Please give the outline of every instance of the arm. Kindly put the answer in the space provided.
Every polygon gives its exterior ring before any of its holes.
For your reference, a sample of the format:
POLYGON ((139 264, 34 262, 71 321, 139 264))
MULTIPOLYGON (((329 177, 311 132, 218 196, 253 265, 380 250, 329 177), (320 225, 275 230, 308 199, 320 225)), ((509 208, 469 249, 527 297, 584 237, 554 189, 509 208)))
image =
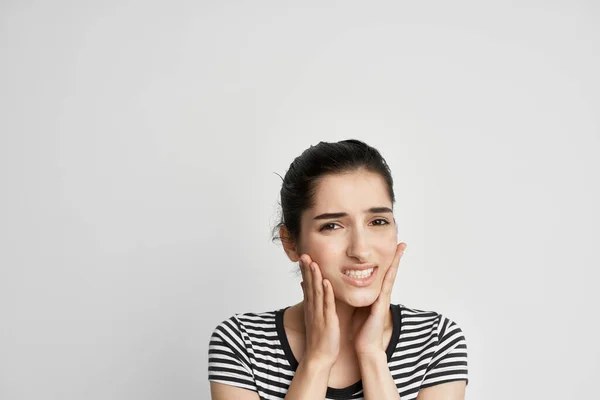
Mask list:
POLYGON ((226 384, 210 381, 211 399, 214 400, 227 400, 231 399, 244 400, 260 400, 258 393, 250 390, 244 389, 226 384))
MULTIPOLYGON (((398 400, 400 397, 393 379, 390 373, 385 352, 381 352, 369 357, 363 356, 359 361, 360 368, 363 381, 363 390, 365 399, 393 399, 398 400)), ((417 400, 465 400, 466 381, 461 380, 459 381, 448 382, 425 388, 419 392, 417 400)))
POLYGON ((387 355, 382 340, 386 317, 390 311, 390 299, 392 288, 397 272, 400 260, 406 247, 406 243, 399 243, 396 248, 395 256, 384 277, 380 294, 370 308, 369 314, 356 335, 354 343, 358 358, 363 384, 364 399, 369 400, 399 400, 400 396, 387 363, 387 355))
POLYGON ((466 385, 466 381, 454 381, 426 388, 420 391, 418 395, 417 400, 465 400, 466 385))
POLYGON ((211 399, 216 400, 225 400, 233 398, 243 400, 259 400, 251 363, 247 355, 243 338, 241 332, 241 327, 234 316, 217 325, 210 339, 208 355, 208 376, 210 383, 211 399))
POLYGON ((391 400, 399 400, 400 396, 398 390, 390 372, 387 362, 387 357, 386 352, 382 351, 368 356, 363 356, 359 358, 359 363, 363 384, 364 399, 368 400, 372 399, 391 400))
MULTIPOLYGON (((313 399, 325 399, 329 375, 331 367, 324 364, 313 362, 301 362, 292 380, 291 384, 285 397, 288 400, 313 399)), ((216 382, 210 382, 211 396, 211 400, 227 400, 231 399, 242 400, 260 400, 258 394, 254 391, 216 382)))
POLYGON ((339 323, 335 309, 335 299, 331 283, 322 277, 319 266, 308 257, 303 255, 300 260, 301 271, 303 276, 302 288, 304 297, 305 319, 307 347, 304 358, 300 362, 285 398, 289 400, 314 399, 325 399, 327 390, 330 372, 337 358, 340 339, 339 323))
POLYGON ((437 336, 437 342, 434 348, 434 353, 428 366, 418 395, 417 400, 464 400, 468 378, 467 345, 465 337, 460 327, 453 321, 441 315, 439 317, 437 336))
POLYGON ((307 360, 299 363, 299 365, 286 395, 285 399, 289 400, 312 399, 325 399, 329 377, 332 366, 314 361, 307 360))

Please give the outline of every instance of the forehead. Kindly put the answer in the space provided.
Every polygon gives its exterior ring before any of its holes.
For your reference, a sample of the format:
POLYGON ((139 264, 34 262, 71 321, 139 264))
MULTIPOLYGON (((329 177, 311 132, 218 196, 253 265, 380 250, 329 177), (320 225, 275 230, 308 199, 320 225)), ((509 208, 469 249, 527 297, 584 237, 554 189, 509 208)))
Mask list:
POLYGON ((314 206, 309 212, 315 214, 326 212, 362 212, 368 208, 384 206, 392 207, 391 200, 388 193, 385 181, 379 174, 369 171, 361 170, 341 174, 329 175, 322 177, 316 187, 316 191, 314 201, 314 206))

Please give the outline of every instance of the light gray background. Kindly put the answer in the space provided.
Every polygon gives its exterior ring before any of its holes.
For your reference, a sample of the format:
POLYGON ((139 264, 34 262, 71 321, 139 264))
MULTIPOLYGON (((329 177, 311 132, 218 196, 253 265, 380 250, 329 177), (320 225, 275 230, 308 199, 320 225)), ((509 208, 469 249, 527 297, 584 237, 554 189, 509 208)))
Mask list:
POLYGON ((280 179, 292 160, 311 144, 357 137, 378 148, 387 159, 394 173, 400 241, 408 243, 392 298, 408 306, 442 312, 462 326, 469 345, 469 400, 596 398, 600 363, 598 324, 600 161, 600 8, 596 1, 506 2, 312 2, 2 1, 0 8, 0 399, 208 399, 207 352, 209 336, 216 324, 236 312, 275 310, 301 300, 299 281, 279 244, 270 243, 270 229, 276 222, 280 179))

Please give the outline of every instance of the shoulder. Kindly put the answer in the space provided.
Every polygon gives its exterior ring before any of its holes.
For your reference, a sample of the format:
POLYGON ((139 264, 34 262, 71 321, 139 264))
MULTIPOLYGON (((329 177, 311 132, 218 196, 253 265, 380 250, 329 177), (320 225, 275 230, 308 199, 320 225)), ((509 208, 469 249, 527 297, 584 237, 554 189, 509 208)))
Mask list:
POLYGON ((223 340, 232 339, 236 337, 241 338, 250 334, 271 329, 275 327, 275 322, 278 311, 274 311, 237 313, 232 315, 218 323, 213 330, 212 335, 213 338, 218 337, 222 338, 223 340))
POLYGON ((258 313, 241 313, 235 314, 221 321, 212 331, 209 343, 209 361, 226 358, 231 362, 240 363, 249 371, 251 368, 253 353, 250 349, 255 347, 256 343, 264 340, 275 331, 275 323, 276 311, 258 313))
POLYGON ((255 367, 257 363, 254 350, 255 342, 265 336, 264 332, 268 331, 271 324, 274 325, 275 312, 265 312, 261 313, 243 313, 235 314, 223 320, 213 329, 208 348, 208 377, 210 381, 243 388, 257 392, 255 372, 255 367))
POLYGON ((440 337, 446 337, 450 334, 456 335, 460 333, 462 336, 462 330, 458 323, 444 314, 431 310, 426 310, 408 307, 402 304, 396 304, 397 307, 401 316, 401 324, 404 330, 418 329, 424 332, 429 331, 440 337))
POLYGON ((466 358, 467 344, 465 336, 462 328, 456 321, 444 314, 431 310, 426 310, 408 307, 401 304, 397 304, 397 311, 400 315, 400 340, 411 342, 415 341, 425 346, 423 350, 430 349, 432 345, 439 351, 445 351, 451 349, 454 351, 463 351, 466 358))
POLYGON ((401 328, 400 339, 404 348, 411 348, 410 352, 420 352, 423 360, 427 360, 427 366, 423 373, 423 379, 421 383, 421 389, 443 383, 459 380, 465 380, 468 384, 467 342, 462 329, 456 321, 441 313, 435 311, 410 308, 398 303, 398 309, 401 315, 401 328))

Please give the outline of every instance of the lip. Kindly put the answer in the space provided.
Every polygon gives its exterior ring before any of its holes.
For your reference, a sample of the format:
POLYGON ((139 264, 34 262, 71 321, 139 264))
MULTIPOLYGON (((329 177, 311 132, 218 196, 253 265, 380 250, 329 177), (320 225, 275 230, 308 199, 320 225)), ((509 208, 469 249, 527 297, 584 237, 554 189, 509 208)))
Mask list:
POLYGON ((367 267, 351 268, 346 268, 343 270, 351 269, 358 270, 362 270, 367 269, 373 267, 374 269, 372 273, 369 277, 365 278, 357 278, 351 277, 341 272, 341 274, 345 282, 353 286, 360 287, 365 287, 371 285, 375 280, 377 276, 378 272, 378 266, 365 266, 367 267))
POLYGON ((346 266, 342 268, 342 273, 348 270, 358 270, 360 271, 368 269, 377 267, 377 265, 375 264, 369 263, 371 264, 358 264, 346 266))

